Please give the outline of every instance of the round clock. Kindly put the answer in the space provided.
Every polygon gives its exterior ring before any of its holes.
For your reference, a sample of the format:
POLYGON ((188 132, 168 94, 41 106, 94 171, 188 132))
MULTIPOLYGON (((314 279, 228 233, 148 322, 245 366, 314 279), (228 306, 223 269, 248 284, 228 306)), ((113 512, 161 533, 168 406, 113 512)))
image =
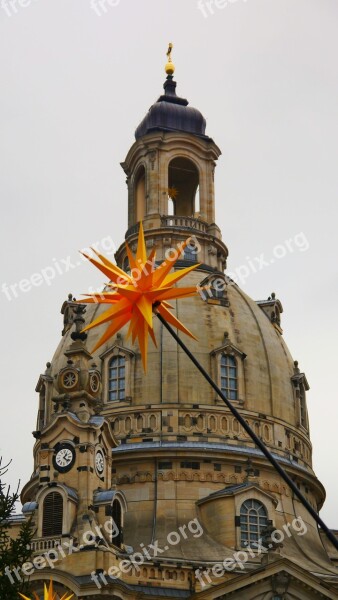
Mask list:
POLYGON ((77 385, 78 381, 78 374, 76 371, 72 370, 66 370, 62 375, 62 383, 64 387, 64 388, 71 389, 75 387, 77 385))
POLYGON ((101 450, 99 450, 96 452, 95 459, 95 466, 97 473, 101 476, 104 470, 104 466, 105 462, 104 456, 101 450))
POLYGON ((54 468, 60 472, 65 472, 69 471, 72 467, 75 461, 75 451, 74 447, 69 444, 60 444, 57 448, 53 457, 53 462, 54 468))
POLYGON ((90 376, 90 388, 93 393, 97 393, 99 391, 100 385, 100 381, 99 377, 96 373, 92 373, 90 376))

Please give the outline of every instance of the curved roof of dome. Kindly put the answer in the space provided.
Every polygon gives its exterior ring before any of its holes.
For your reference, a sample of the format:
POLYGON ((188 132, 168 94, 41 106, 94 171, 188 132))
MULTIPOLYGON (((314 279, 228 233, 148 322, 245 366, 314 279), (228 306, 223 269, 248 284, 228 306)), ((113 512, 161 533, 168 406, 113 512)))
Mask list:
POLYGON ((151 106, 148 112, 135 131, 135 138, 138 139, 146 134, 156 130, 175 131, 180 131, 196 135, 205 137, 206 121, 200 111, 195 108, 188 106, 188 100, 176 96, 176 83, 170 74, 164 84, 165 93, 151 106))

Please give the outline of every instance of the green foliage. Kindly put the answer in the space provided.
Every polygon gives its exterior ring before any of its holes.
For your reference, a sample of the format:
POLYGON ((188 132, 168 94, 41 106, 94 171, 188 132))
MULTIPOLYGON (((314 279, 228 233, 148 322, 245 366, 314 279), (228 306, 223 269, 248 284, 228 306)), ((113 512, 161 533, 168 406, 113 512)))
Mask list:
POLYGON ((31 554, 30 546, 33 535, 32 525, 30 521, 25 521, 21 523, 18 533, 15 538, 10 536, 14 534, 13 527, 14 525, 11 520, 15 513, 15 505, 19 498, 18 488, 14 493, 3 481, 3 477, 7 472, 7 466, 2 468, 2 460, 0 457, 0 596, 1 600, 19 600, 18 592, 26 594, 30 591, 28 583, 23 581, 23 575, 20 570, 21 566, 30 560, 31 554), (16 567, 18 571, 21 580, 16 577, 14 570, 16 567), (11 573, 11 579, 8 575, 8 568, 11 573))

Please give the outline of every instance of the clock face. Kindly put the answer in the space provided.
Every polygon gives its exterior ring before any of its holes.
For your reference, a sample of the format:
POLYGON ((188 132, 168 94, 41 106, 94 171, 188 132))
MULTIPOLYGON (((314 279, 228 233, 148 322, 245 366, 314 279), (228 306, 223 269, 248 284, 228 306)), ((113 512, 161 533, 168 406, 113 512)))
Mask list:
POLYGON ((101 476, 104 470, 104 457, 102 451, 98 450, 96 453, 95 460, 95 466, 98 474, 101 476))
POLYGON ((64 387, 68 389, 74 388, 76 385, 78 381, 78 375, 76 371, 70 370, 68 370, 63 373, 62 378, 62 382, 64 387))
POLYGON ((75 459, 75 453, 74 448, 70 445, 64 444, 59 447, 54 455, 53 460, 54 466, 57 470, 61 472, 65 472, 71 469, 74 463, 75 459))
POLYGON ((100 380, 97 374, 96 373, 92 373, 90 377, 90 388, 93 393, 97 393, 99 391, 100 385, 100 380))

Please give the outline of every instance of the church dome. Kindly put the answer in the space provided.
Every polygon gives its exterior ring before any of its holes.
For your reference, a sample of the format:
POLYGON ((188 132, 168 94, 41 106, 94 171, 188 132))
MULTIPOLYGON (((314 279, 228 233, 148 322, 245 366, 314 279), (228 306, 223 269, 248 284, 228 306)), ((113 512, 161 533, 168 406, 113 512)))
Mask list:
MULTIPOLYGON (((299 428, 300 418, 296 395, 295 384, 305 376, 300 373, 283 339, 278 313, 282 311, 281 303, 273 295, 267 301, 256 302, 243 292, 238 285, 224 279, 225 289, 221 298, 196 296, 179 302, 176 306, 175 314, 197 338, 198 342, 186 338, 185 343, 216 381, 221 382, 222 357, 231 356, 236 370, 233 397, 237 405, 255 430, 277 455, 289 462, 291 454, 296 462, 312 474, 311 447, 306 420, 299 428)), ((127 337, 128 325, 115 337, 93 354, 94 365, 102 365, 103 391, 103 411, 110 414, 115 404, 109 400, 109 361, 117 354, 125 356, 128 374, 128 406, 119 405, 119 417, 114 430, 117 436, 128 444, 142 437, 142 441, 193 439, 211 445, 225 442, 236 445, 238 453, 256 446, 234 421, 224 403, 215 398, 215 394, 208 383, 196 372, 186 356, 154 317, 154 328, 158 349, 149 342, 148 357, 149 371, 144 375, 138 344, 127 337), (144 433, 136 433, 138 427, 131 425, 131 434, 126 436, 126 420, 130 418, 131 409, 151 404, 152 410, 161 410, 164 404, 174 406, 178 417, 173 426, 161 430, 144 419, 144 433)), ((71 341, 71 329, 65 334, 52 362, 52 376, 56 376, 68 363, 64 353, 71 341)), ((212 282, 216 275, 203 270, 203 266, 185 278, 184 285, 200 286, 212 282)), ((105 330, 106 324, 89 330, 85 345, 89 353, 105 330)), ((86 305, 85 324, 89 324, 107 309, 102 305, 86 305)))
POLYGON ((176 96, 176 83, 173 79, 172 75, 168 75, 164 85, 165 92, 150 108, 148 112, 135 131, 135 138, 138 139, 148 133, 160 130, 169 131, 180 131, 200 136, 205 136, 206 121, 200 111, 195 108, 188 106, 188 100, 176 96))

